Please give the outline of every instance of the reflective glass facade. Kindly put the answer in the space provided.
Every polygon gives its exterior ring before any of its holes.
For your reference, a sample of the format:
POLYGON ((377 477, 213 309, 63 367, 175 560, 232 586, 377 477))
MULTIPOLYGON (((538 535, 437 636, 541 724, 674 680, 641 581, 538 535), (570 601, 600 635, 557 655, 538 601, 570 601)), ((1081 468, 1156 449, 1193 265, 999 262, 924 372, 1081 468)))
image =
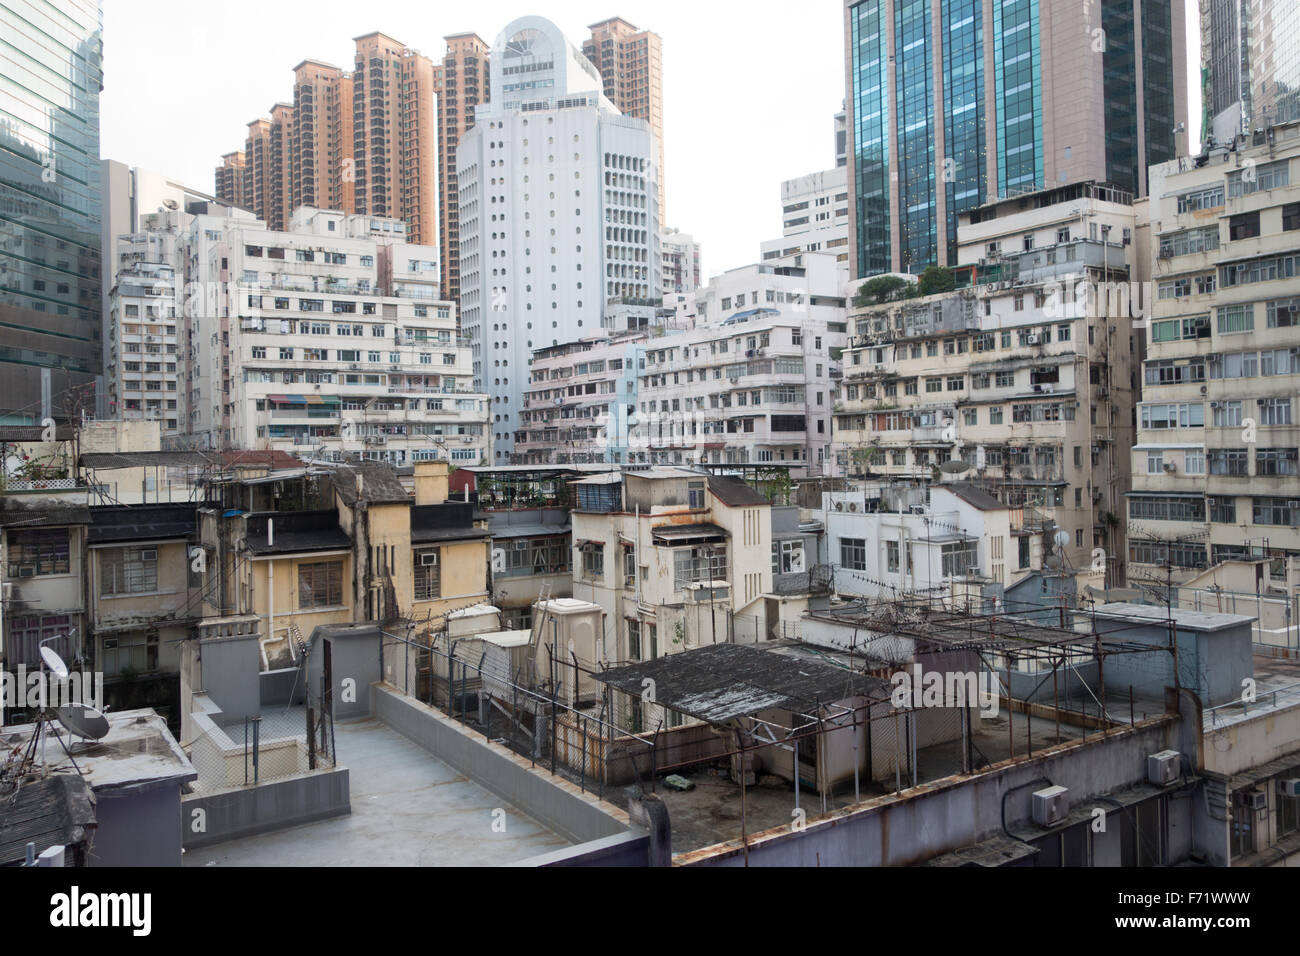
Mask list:
POLYGON ((1102 8, 1105 33, 1105 49, 1102 55, 1104 96, 1108 107, 1106 111, 1105 144, 1107 179, 1136 194, 1139 173, 1138 164, 1136 62, 1135 47, 1136 40, 1132 4, 1126 0, 1104 0, 1102 8))
POLYGON ((993 5, 993 29, 997 120, 997 150, 998 192, 1001 197, 1044 187, 1042 131, 1042 110, 1038 0, 1005 0, 993 5))
POLYGON ((896 164, 899 188, 900 224, 900 269, 905 272, 916 272, 935 260, 937 239, 935 182, 936 170, 933 126, 933 64, 929 0, 896 0, 894 11, 895 83, 897 154, 896 164))
POLYGON ((851 52, 850 78, 853 107, 853 126, 850 131, 855 163, 853 189, 857 221, 857 274, 863 276, 889 271, 891 259, 890 232, 889 91, 887 73, 888 54, 885 13, 880 0, 866 0, 849 8, 849 21, 851 52))
POLYGON ((986 202, 987 196, 982 7, 982 0, 952 0, 943 5, 943 35, 948 39, 943 51, 943 65, 946 156, 943 166, 948 226, 947 238, 948 262, 956 262, 957 215, 986 202))
POLYGON ((42 369, 50 369, 51 412, 60 419, 84 407, 93 410, 94 380, 102 371, 101 339, 99 97, 102 84, 102 22, 98 0, 0 0, 0 421, 32 422, 40 418, 42 369))

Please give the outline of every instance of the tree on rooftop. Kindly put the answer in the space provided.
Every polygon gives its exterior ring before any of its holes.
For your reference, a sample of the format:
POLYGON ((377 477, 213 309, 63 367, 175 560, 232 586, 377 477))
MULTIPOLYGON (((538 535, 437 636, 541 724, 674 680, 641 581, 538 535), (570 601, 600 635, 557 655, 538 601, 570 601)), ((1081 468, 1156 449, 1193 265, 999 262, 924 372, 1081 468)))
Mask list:
POLYGON ((917 285, 917 294, 921 296, 954 291, 955 286, 955 280, 950 270, 936 265, 930 265, 920 275, 917 285))
POLYGON ((881 275, 867 281, 861 285, 853 301, 854 306, 859 308, 872 305, 877 305, 899 300, 906 297, 912 283, 903 277, 891 275, 881 275))

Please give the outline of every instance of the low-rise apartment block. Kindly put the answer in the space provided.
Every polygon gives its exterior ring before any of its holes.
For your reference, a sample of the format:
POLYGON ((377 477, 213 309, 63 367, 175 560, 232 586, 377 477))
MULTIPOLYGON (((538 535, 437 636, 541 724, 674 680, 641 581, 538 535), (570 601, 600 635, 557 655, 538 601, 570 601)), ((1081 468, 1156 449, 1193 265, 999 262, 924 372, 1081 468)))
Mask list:
POLYGON ((649 336, 646 332, 624 332, 536 350, 530 368, 530 381, 519 416, 521 426, 515 437, 514 463, 535 465, 630 462, 630 427, 636 413, 638 370, 642 365, 649 336))
POLYGON ((823 256, 807 258, 805 267, 753 265, 718 276, 697 297, 696 328, 646 343, 644 370, 640 372, 632 454, 633 462, 654 463, 770 464, 790 469, 792 474, 818 472, 829 458, 831 435, 830 417, 840 374, 840 352, 844 344, 843 299, 836 295, 835 260, 823 256))

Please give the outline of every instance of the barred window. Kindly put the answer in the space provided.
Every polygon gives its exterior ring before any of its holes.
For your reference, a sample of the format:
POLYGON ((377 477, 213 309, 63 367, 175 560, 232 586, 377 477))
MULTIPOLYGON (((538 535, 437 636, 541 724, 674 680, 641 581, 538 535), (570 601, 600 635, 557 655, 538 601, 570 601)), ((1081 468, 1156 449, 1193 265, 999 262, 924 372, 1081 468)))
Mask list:
POLYGON ((434 548, 415 552, 413 560, 414 598, 417 601, 435 600, 441 597, 440 555, 441 549, 434 548))
POLYGON ((1205 518, 1205 500, 1201 497, 1174 497, 1134 496, 1129 499, 1130 518, 1137 520, 1153 520, 1203 522, 1205 518))
POLYGON ((118 595, 156 591, 158 587, 158 553, 156 548, 115 548, 102 550, 100 563, 101 581, 100 587, 102 595, 118 595))
POLYGON ((1292 526, 1300 525, 1300 500, 1280 498, 1257 498, 1253 498, 1252 519, 1254 524, 1261 525, 1292 526))
POLYGON ((1256 450, 1256 475, 1261 476, 1295 476, 1299 474, 1298 464, 1299 460, 1296 448, 1262 448, 1256 450))
POLYGON ((8 532, 8 577, 16 578, 63 574, 70 573, 70 534, 67 528, 45 530, 12 530, 8 532))
POLYGON ((1169 565, 1182 568, 1203 568, 1207 567, 1206 550, 1203 545, 1152 540, 1139 540, 1133 542, 1130 548, 1130 557, 1134 563, 1152 565, 1169 565))
POLYGON ((339 606, 343 604, 342 572, 343 561, 333 561, 299 565, 298 574, 299 608, 304 609, 339 606))
POLYGON ((725 545, 711 546, 679 549, 674 551, 674 589, 679 590, 692 583, 703 581, 726 580, 727 553, 725 545))

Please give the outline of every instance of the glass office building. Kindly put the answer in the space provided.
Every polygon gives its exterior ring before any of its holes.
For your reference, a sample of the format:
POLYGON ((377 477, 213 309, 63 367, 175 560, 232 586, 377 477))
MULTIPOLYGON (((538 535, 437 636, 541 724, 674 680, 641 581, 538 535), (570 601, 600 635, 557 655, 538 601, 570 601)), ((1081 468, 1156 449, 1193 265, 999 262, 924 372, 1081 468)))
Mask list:
POLYGON ((1176 124, 1186 119, 1186 94, 1175 78, 1185 79, 1185 57, 1175 52, 1185 33, 1181 6, 1169 0, 1144 0, 1136 17, 1133 0, 1101 0, 1083 5, 1075 0, 846 0, 847 77, 855 275, 863 277, 890 271, 918 273, 930 264, 955 264, 958 215, 999 198, 1087 180, 1110 182, 1139 195, 1145 194, 1145 167, 1176 156, 1176 124))
POLYGON ((1202 62, 1205 112, 1211 128, 1222 137, 1300 118, 1300 3, 1288 2, 1263 3, 1246 0, 1202 0, 1201 13, 1202 62))
POLYGON ((96 378, 102 373, 102 306, 100 228, 99 98, 102 86, 102 18, 98 0, 0 0, 0 423, 37 423, 46 409, 58 420, 94 408, 96 378))

